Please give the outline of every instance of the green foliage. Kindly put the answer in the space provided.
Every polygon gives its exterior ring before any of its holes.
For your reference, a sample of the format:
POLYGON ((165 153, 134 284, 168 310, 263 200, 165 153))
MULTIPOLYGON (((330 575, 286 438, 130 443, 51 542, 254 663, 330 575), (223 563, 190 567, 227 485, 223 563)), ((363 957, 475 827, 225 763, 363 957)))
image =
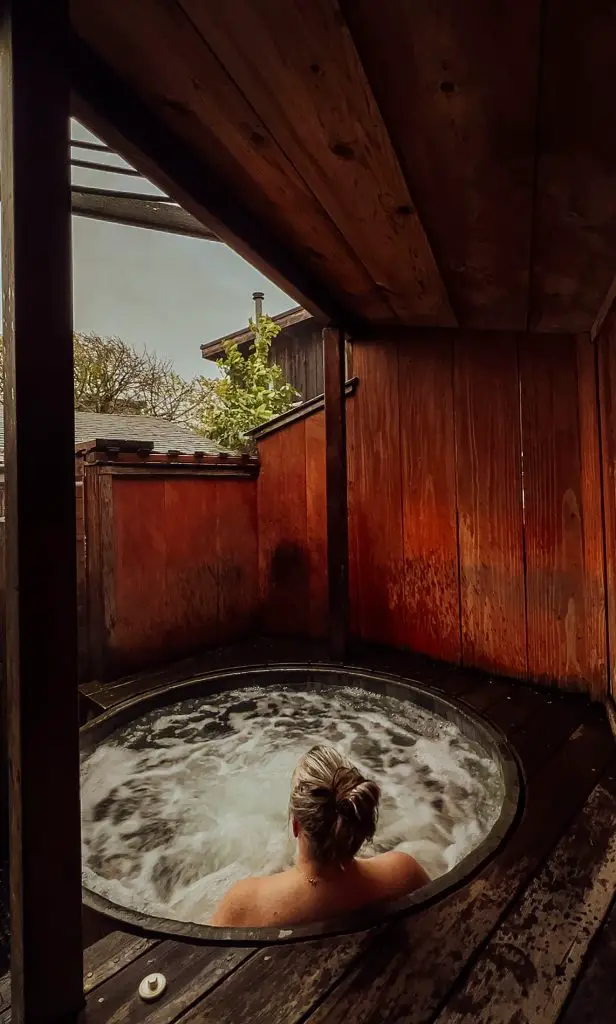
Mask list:
POLYGON ((171 362, 145 350, 139 351, 117 337, 104 338, 95 334, 74 335, 74 351, 75 409, 79 411, 147 415, 192 425, 199 417, 202 394, 199 377, 187 382, 175 372, 171 362))
POLYGON ((271 345, 280 329, 268 316, 261 316, 256 323, 251 320, 248 325, 254 334, 254 340, 247 355, 241 353, 236 343, 227 343, 224 356, 217 364, 222 376, 212 381, 202 380, 204 403, 201 428, 204 433, 225 447, 236 449, 252 448, 248 432, 287 410, 300 399, 300 395, 284 378, 281 367, 268 362, 271 345))
MULTIPOLYGON (((249 322, 255 337, 247 356, 242 355, 235 344, 228 344, 223 358, 217 362, 221 374, 216 380, 200 376, 187 381, 176 373, 171 362, 145 350, 139 351, 117 337, 102 337, 95 334, 76 334, 74 340, 75 410, 83 411, 154 416, 181 423, 231 449, 246 449, 252 446, 247 432, 291 407, 301 396, 285 381, 280 367, 267 363, 272 341, 280 330, 269 317, 261 316, 257 324, 249 322)), ((3 344, 0 336, 0 401, 3 396, 3 344)))

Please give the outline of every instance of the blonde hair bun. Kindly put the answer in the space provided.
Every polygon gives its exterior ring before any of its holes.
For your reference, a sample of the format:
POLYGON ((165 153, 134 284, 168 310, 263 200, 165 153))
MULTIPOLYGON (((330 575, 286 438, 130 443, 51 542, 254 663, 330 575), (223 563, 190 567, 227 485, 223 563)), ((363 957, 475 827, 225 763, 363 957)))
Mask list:
POLYGON ((301 758, 293 774, 289 811, 307 837, 315 860, 322 862, 340 862, 354 857, 365 841, 372 839, 377 825, 380 788, 376 782, 366 779, 358 768, 332 747, 315 746, 301 758))

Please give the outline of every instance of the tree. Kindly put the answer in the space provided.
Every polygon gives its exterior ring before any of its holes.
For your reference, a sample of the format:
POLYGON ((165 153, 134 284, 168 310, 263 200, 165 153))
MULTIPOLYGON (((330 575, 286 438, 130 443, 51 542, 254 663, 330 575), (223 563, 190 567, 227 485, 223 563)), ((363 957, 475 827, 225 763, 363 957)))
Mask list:
POLYGON ((173 369, 172 363, 144 350, 138 351, 117 337, 103 338, 95 334, 75 335, 74 356, 75 407, 79 411, 142 414, 190 424, 198 420, 203 395, 198 378, 188 381, 179 376, 173 369))
POLYGON ((237 343, 226 343, 225 356, 216 362, 222 375, 214 380, 201 379, 202 401, 201 431, 224 447, 234 449, 251 448, 248 432, 289 409, 300 399, 299 393, 285 380, 281 367, 268 361, 271 345, 280 329, 268 316, 260 316, 256 322, 251 320, 248 324, 255 337, 247 356, 240 352, 237 343))
MULTIPOLYGON (((196 429, 200 424, 203 401, 203 389, 199 376, 188 382, 175 372, 171 362, 145 350, 139 351, 117 337, 102 337, 92 333, 74 335, 74 381, 76 410, 103 413, 116 413, 154 416, 183 423, 196 429)), ((0 337, 0 401, 4 392, 4 347, 0 337)))
MULTIPOLYGON (((154 416, 181 423, 231 449, 251 448, 247 432, 290 408, 301 396, 285 381, 280 367, 267 363, 272 341, 280 329, 269 317, 261 316, 256 324, 251 321, 249 326, 254 333, 254 341, 247 356, 241 354, 236 344, 228 344, 223 358, 217 362, 221 377, 214 379, 198 376, 188 381, 176 373, 171 362, 145 350, 139 351, 117 337, 102 337, 94 333, 74 335, 74 370, 75 410, 82 411, 154 416)), ((0 401, 3 397, 4 375, 4 349, 0 337, 0 401)))

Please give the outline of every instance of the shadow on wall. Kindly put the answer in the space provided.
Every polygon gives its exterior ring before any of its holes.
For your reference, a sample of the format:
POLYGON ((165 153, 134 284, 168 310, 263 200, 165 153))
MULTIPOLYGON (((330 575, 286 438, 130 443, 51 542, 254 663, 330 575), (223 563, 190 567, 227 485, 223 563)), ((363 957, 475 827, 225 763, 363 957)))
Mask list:
POLYGON ((275 548, 270 561, 268 597, 266 609, 266 627, 271 632, 287 634, 296 634, 301 631, 297 625, 307 620, 309 601, 310 568, 306 550, 296 543, 284 541, 275 548))

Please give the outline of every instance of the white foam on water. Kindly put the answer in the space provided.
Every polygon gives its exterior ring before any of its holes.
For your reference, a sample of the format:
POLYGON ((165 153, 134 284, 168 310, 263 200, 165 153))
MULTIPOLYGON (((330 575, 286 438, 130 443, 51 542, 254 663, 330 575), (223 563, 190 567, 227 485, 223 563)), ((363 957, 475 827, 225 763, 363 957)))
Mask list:
POLYGON ((292 863, 294 850, 287 819, 290 778, 298 759, 315 743, 332 744, 383 787, 379 823, 374 843, 363 854, 400 849, 415 855, 433 879, 450 870, 487 835, 500 814, 505 792, 501 768, 481 746, 464 738, 456 726, 410 702, 345 687, 310 690, 252 687, 203 698, 194 698, 147 715, 118 730, 82 761, 83 875, 87 887, 118 904, 148 914, 204 924, 226 888, 242 876, 276 872, 292 863))

